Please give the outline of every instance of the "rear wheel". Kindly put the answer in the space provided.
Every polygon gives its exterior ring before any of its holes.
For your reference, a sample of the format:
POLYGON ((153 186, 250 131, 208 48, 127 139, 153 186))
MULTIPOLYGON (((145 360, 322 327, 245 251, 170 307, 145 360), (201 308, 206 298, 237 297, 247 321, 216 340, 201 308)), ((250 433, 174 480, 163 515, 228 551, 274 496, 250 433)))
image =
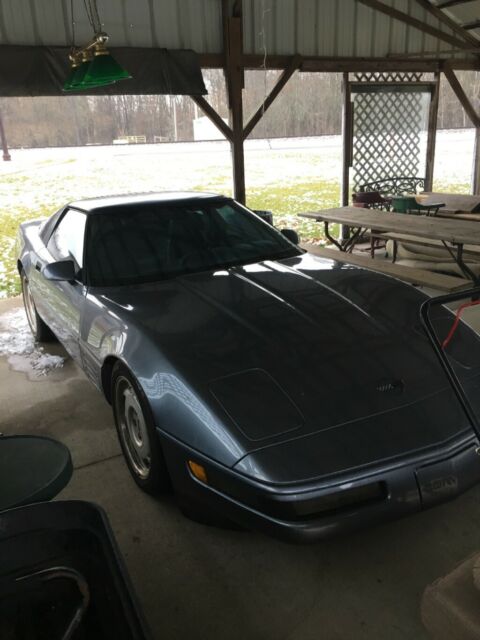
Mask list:
POLYGON ((55 340, 55 336, 38 314, 31 292, 28 279, 23 268, 21 274, 22 293, 24 306, 28 323, 35 340, 42 342, 49 342, 55 340))
POLYGON ((136 483, 146 492, 152 494, 162 493, 170 489, 170 481, 163 456, 154 425, 149 404, 140 386, 133 376, 123 364, 117 363, 114 367, 112 375, 112 400, 115 423, 121 447, 130 472, 136 483))

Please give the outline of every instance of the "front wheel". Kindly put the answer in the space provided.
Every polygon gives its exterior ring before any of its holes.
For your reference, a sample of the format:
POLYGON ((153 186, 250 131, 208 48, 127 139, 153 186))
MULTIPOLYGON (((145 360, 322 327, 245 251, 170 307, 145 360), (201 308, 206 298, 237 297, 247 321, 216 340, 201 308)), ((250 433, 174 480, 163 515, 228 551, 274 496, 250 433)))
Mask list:
POLYGON ((50 342, 55 340, 55 336, 46 324, 41 318, 38 313, 34 302, 30 287, 29 282, 24 270, 22 269, 21 274, 22 296, 28 323, 31 331, 35 339, 40 342, 50 342))
POLYGON ((115 423, 121 447, 130 472, 137 484, 146 492, 152 494, 162 493, 170 489, 170 481, 159 442, 156 434, 150 407, 142 389, 133 376, 123 364, 117 363, 114 368, 112 376, 112 400, 115 423))

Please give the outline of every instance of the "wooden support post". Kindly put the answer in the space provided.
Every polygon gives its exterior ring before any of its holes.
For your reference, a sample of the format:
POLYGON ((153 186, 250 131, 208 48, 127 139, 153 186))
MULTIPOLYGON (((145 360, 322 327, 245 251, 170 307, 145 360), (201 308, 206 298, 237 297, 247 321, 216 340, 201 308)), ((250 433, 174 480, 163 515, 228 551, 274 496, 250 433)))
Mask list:
POLYGON ((348 206, 350 197, 349 192, 349 182, 350 168, 352 161, 351 155, 352 149, 351 95, 348 73, 343 73, 343 103, 342 126, 342 140, 343 146, 342 169, 341 192, 341 206, 348 206))
POLYGON ((475 149, 474 152, 473 173, 472 190, 473 195, 480 195, 480 127, 476 127, 475 149))
POLYGON ((3 160, 5 161, 9 161, 11 160, 11 156, 9 152, 8 147, 6 136, 3 125, 2 117, 0 113, 0 138, 3 151, 3 160))
POLYGON ((229 92, 230 126, 232 132, 231 149, 233 172, 234 199, 245 205, 246 200, 243 133, 243 99, 242 95, 243 81, 242 52, 243 48, 242 37, 242 17, 230 17, 227 22, 228 51, 226 72, 227 76, 227 84, 229 92))
POLYGON ((436 83, 432 92, 429 110, 427 146, 426 155, 426 165, 425 188, 426 191, 433 191, 433 182, 436 140, 438 115, 439 98, 440 82, 440 73, 435 73, 435 79, 436 83))
MULTIPOLYGON (((349 72, 343 73, 343 102, 342 125, 342 142, 343 146, 342 163, 341 196, 341 206, 348 206, 350 198, 349 188, 350 168, 352 161, 353 129, 351 95, 349 80, 349 72)), ((341 225, 341 239, 348 239, 350 230, 346 225, 341 225)))

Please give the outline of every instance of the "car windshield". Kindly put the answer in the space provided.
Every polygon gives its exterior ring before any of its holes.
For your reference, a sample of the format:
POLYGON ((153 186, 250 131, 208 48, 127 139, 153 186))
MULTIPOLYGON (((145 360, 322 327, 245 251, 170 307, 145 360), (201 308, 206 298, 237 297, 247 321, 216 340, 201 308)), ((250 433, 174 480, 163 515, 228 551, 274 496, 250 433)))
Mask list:
POLYGON ((207 203, 191 202, 180 204, 145 204, 119 207, 116 211, 98 213, 90 215, 87 243, 87 266, 89 283, 93 286, 112 286, 151 282, 179 275, 252 263, 269 259, 280 259, 298 255, 302 252, 276 230, 244 208, 232 201, 220 200, 207 203))

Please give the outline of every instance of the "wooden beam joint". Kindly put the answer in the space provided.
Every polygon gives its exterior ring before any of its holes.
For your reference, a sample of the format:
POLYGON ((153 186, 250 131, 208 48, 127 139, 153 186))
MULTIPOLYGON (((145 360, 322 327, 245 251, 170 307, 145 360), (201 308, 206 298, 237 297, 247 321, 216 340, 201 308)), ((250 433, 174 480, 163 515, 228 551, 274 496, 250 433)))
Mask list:
POLYGON ((203 112, 209 119, 221 132, 230 143, 233 139, 233 134, 232 130, 224 121, 221 117, 215 110, 207 101, 203 96, 190 96, 192 100, 196 103, 203 112))
POLYGON ((243 139, 246 139, 261 119, 266 111, 271 105, 297 69, 299 69, 302 63, 302 55, 297 54, 292 57, 290 62, 283 72, 273 88, 260 106, 243 129, 243 139))
POLYGON ((444 70, 445 75, 450 85, 457 97, 468 116, 476 128, 480 128, 480 116, 475 109, 454 72, 448 65, 445 65, 444 70))

